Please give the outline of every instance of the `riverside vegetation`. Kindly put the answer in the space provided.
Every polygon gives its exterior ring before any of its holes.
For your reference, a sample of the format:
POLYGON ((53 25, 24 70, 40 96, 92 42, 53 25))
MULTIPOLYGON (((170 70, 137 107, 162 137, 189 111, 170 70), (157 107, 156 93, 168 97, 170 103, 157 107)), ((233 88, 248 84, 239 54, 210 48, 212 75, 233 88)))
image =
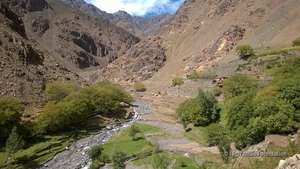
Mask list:
POLYGON ((29 120, 25 120, 25 107, 17 98, 4 97, 0 98, 0 141, 1 145, 0 160, 0 168, 34 168, 69 145, 74 140, 84 135, 89 134, 82 129, 96 128, 100 128, 105 125, 104 120, 95 116, 123 118, 126 112, 123 102, 129 105, 133 101, 132 97, 119 86, 108 82, 103 82, 87 87, 80 87, 70 82, 54 82, 46 85, 46 94, 48 99, 37 116, 29 120), (86 126, 91 124, 93 120, 96 121, 95 126, 86 126))
MULTIPOLYGON (((237 48, 239 54, 241 59, 245 59, 248 65, 252 64, 260 66, 263 79, 258 79, 247 73, 238 73, 233 75, 224 81, 224 85, 222 92, 224 96, 224 100, 217 102, 213 95, 208 92, 200 91, 196 98, 189 99, 182 103, 177 109, 178 117, 186 128, 191 124, 195 126, 199 126, 202 134, 200 138, 202 143, 202 137, 205 137, 205 142, 210 146, 218 146, 222 158, 226 163, 230 162, 230 144, 235 142, 236 148, 240 150, 263 141, 266 135, 273 134, 287 135, 296 133, 300 126, 300 58, 295 54, 286 56, 286 52, 299 50, 299 46, 294 45, 298 43, 295 41, 292 48, 276 49, 272 51, 269 48, 268 52, 259 53, 250 46, 246 45, 237 48), (267 58, 273 56, 272 60, 267 60, 267 58)), ((273 169, 277 164, 278 160, 273 160, 272 165, 273 169)), ((189 138, 198 139, 192 137, 188 134, 189 138)))

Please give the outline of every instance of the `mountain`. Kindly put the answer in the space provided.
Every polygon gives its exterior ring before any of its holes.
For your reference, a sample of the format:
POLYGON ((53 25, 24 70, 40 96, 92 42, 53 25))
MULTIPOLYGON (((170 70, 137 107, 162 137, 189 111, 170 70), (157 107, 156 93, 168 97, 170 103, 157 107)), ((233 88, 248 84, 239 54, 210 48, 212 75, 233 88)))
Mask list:
POLYGON ((146 17, 132 16, 126 12, 124 11, 119 11, 113 14, 105 13, 107 12, 102 11, 93 5, 87 3, 83 0, 61 0, 65 3, 71 6, 76 9, 78 9, 82 12, 91 16, 98 17, 105 19, 115 25, 141 38, 149 35, 153 35, 159 32, 159 29, 168 23, 171 19, 173 15, 169 14, 163 14, 156 16, 146 17))
POLYGON ((47 81, 59 79, 78 80, 85 81, 81 74, 90 69, 101 69, 127 51, 132 46, 141 41, 137 37, 101 18, 92 17, 82 13, 65 4, 58 0, 51 0, 47 1, 43 0, 6 0, 0 2, 1 9, 0 15, 1 21, 0 26, 2 32, 0 37, 1 43, 0 51, 1 53, 1 95, 12 95, 24 98, 29 102, 36 100, 41 100, 44 87, 47 81))
POLYGON ((220 65, 224 65, 225 69, 221 73, 231 72, 236 66, 231 64, 239 62, 239 58, 235 57, 235 47, 240 44, 249 44, 257 48, 270 46, 277 47, 289 45, 292 40, 296 39, 299 35, 300 19, 300 14, 299 10, 300 4, 298 0, 288 0, 284 1, 278 0, 218 0, 187 0, 180 8, 167 26, 161 29, 160 33, 157 35, 161 37, 161 45, 166 51, 166 61, 165 66, 156 73, 151 81, 155 84, 161 85, 164 83, 154 83, 164 81, 166 86, 174 76, 180 76, 188 73, 194 70, 202 71, 206 69, 220 65))

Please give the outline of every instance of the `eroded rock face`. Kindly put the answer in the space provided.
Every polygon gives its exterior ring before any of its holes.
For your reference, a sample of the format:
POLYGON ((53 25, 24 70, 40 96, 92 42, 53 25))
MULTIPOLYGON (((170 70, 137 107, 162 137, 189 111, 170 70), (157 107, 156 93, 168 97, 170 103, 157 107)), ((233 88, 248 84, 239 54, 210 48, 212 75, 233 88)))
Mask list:
POLYGON ((73 39, 73 42, 87 52, 94 55, 97 55, 97 49, 94 39, 86 33, 79 34, 81 33, 75 32, 73 30, 73 34, 71 35, 75 35, 73 39))
POLYGON ((0 1, 0 13, 1 13, 5 16, 10 20, 9 25, 12 29, 18 33, 23 37, 26 38, 25 27, 22 18, 18 16, 15 12, 8 7, 8 5, 3 2, 1 3, 0 1))
POLYGON ((49 28, 49 20, 42 17, 38 17, 37 19, 33 20, 32 25, 32 31, 36 33, 40 36, 42 36, 49 28))
POLYGON ((87 53, 83 51, 79 51, 81 52, 76 52, 77 56, 73 58, 73 62, 77 65, 78 65, 78 67, 82 69, 87 68, 91 66, 97 66, 99 65, 95 59, 94 57, 87 53))
POLYGON ((25 0, 25 6, 26 4, 25 8, 29 10, 31 12, 36 11, 40 11, 44 9, 48 8, 48 5, 46 1, 44 0, 25 0))

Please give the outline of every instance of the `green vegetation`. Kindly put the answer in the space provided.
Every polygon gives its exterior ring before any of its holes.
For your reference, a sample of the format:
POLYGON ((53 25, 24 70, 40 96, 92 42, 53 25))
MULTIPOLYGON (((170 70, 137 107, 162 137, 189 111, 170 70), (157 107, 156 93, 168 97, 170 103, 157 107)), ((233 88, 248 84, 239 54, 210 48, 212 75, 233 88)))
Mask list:
POLYGON ((152 157, 152 165, 153 169, 165 169, 169 167, 171 163, 171 160, 167 155, 163 154, 154 154, 152 157))
POLYGON ((76 92, 70 94, 60 101, 56 102, 49 102, 45 107, 40 115, 37 120, 37 129, 38 133, 55 133, 59 132, 66 131, 76 128, 80 128, 85 125, 87 120, 91 117, 99 114, 110 117, 120 117, 126 112, 121 105, 120 102, 130 103, 132 100, 131 96, 129 95, 117 85, 106 82, 102 82, 93 86, 82 89, 76 92), (119 114, 112 114, 117 113, 119 114))
POLYGON ((144 137, 142 132, 136 125, 132 125, 129 129, 129 135, 132 139, 133 141, 137 141, 137 140, 145 138, 144 137))
POLYGON ((138 82, 134 84, 134 88, 136 92, 145 92, 146 90, 146 88, 144 84, 140 82, 138 82))
POLYGON ((255 56, 254 49, 249 45, 240 45, 242 46, 238 46, 237 49, 236 48, 238 54, 240 58, 246 60, 254 56, 255 56))
POLYGON ((296 39, 292 42, 293 47, 294 46, 300 46, 300 37, 296 39))
POLYGON ((14 127, 11 132, 11 133, 6 141, 6 152, 9 153, 14 153, 21 149, 25 146, 25 141, 22 136, 19 132, 17 128, 18 127, 14 127))
POLYGON ((207 71, 203 71, 198 73, 201 80, 202 79, 208 79, 208 80, 216 78, 217 76, 216 72, 212 70, 205 70, 207 71))
POLYGON ((55 81, 46 85, 46 90, 45 90, 47 97, 49 101, 56 101, 54 102, 60 101, 72 93, 76 92, 79 88, 75 83, 69 82, 59 81, 55 81))
MULTIPOLYGON (((98 123, 101 121, 99 117, 95 118, 96 114, 106 117, 123 118, 126 112, 123 102, 129 105, 133 98, 118 85, 107 82, 101 82, 90 87, 80 88, 71 83, 61 82, 54 82, 46 86, 46 93, 48 97, 48 101, 44 106, 36 118, 31 121, 22 120, 24 110, 24 106, 21 102, 14 98, 0 97, 0 140, 1 144, 0 159, 0 168, 35 168, 46 160, 52 157, 57 153, 63 150, 73 141, 88 133, 79 131, 84 128, 89 129, 88 121, 92 120, 98 123)), ((97 158, 95 154, 102 152, 100 149, 93 149, 92 153, 99 163, 108 159, 104 154, 97 158)), ((101 126, 97 123, 97 127, 101 126)), ((97 165, 95 162, 93 165, 97 165)))
POLYGON ((213 122, 217 121, 219 117, 219 109, 217 106, 217 102, 213 95, 211 94, 200 90, 198 96, 195 98, 189 99, 184 102, 180 104, 176 111, 177 111, 178 115, 179 118, 185 127, 189 124, 191 123, 197 126, 206 126, 213 122))
MULTIPOLYGON (((124 152, 126 152, 129 156, 141 154, 152 151, 153 145, 149 142, 146 140, 142 138, 134 141, 130 135, 130 128, 126 129, 122 130, 119 134, 115 136, 109 141, 105 144, 103 146, 104 150, 104 154, 109 155, 107 156, 112 157, 113 153, 117 151, 124 152)), ((141 134, 161 132, 159 128, 158 128, 143 124, 137 123, 133 125, 140 129, 141 134)))
POLYGON ((125 153, 121 152, 118 152, 114 153, 112 157, 113 167, 115 169, 124 169, 125 167, 125 163, 127 159, 127 155, 125 153))
POLYGON ((21 117, 24 111, 24 107, 22 103, 18 100, 16 98, 6 97, 1 97, 0 100, 0 147, 1 149, 1 145, 6 145, 3 143, 5 143, 11 132, 14 127, 20 127, 21 125, 21 117))
POLYGON ((256 56, 257 58, 262 57, 277 55, 280 55, 285 54, 292 51, 298 51, 300 50, 300 46, 294 46, 292 47, 283 48, 277 49, 271 49, 267 48, 269 49, 260 50, 255 53, 257 53, 256 56))
POLYGON ((172 85, 173 87, 178 86, 180 86, 184 84, 184 82, 183 78, 179 77, 177 77, 172 80, 172 85))
POLYGON ((198 72, 194 70, 192 73, 187 75, 187 79, 195 81, 199 80, 201 78, 201 74, 198 72))

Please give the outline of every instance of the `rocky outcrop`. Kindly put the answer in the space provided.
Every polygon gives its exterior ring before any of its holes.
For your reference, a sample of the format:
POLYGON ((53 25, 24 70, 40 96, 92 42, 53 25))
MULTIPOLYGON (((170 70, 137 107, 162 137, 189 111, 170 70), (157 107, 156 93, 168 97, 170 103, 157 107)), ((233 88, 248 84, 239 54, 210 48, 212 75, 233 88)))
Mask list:
POLYGON ((160 39, 159 37, 155 37, 150 39, 145 40, 137 44, 128 50, 124 55, 119 58, 102 70, 100 74, 108 79, 120 79, 128 81, 139 81, 148 79, 152 77, 154 73, 158 71, 164 64, 166 60, 165 50, 159 43, 160 39))
POLYGON ((97 55, 97 48, 93 38, 86 33, 79 34, 81 33, 75 32, 73 30, 73 36, 75 33, 75 35, 72 40, 73 40, 73 42, 87 52, 94 55, 97 55))
POLYGON ((299 169, 300 167, 300 154, 297 154, 284 160, 280 160, 278 167, 275 169, 299 169))
POLYGON ((39 18, 33 20, 32 25, 32 30, 33 32, 39 34, 37 35, 41 36, 50 28, 49 21, 49 20, 44 18, 40 16, 41 17, 37 17, 39 18))

